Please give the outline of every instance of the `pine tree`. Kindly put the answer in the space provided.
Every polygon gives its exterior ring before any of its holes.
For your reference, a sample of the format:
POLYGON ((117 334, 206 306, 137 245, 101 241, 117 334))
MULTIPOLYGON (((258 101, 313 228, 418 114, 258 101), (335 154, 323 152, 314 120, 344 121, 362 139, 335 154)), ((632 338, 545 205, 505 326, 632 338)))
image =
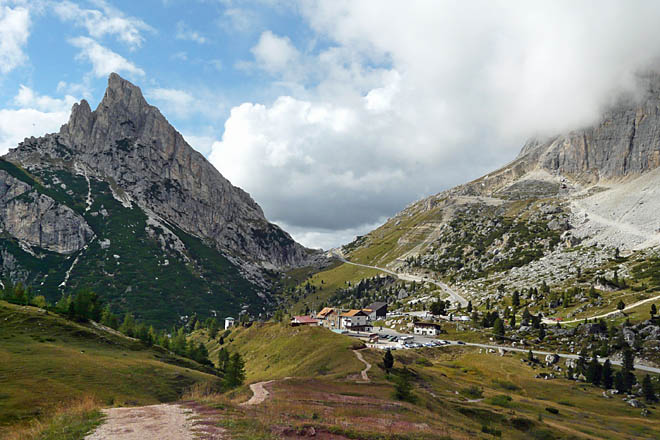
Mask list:
POLYGON ((538 336, 539 340, 543 341, 546 335, 545 328, 545 326, 541 324, 539 327, 539 331, 538 336))
POLYGON ((225 386, 230 389, 242 385, 245 379, 245 373, 244 362, 240 354, 236 352, 231 355, 228 366, 225 371, 225 386))
POLYGON ((636 382, 636 378, 633 372, 634 368, 634 354, 630 348, 627 344, 623 351, 622 368, 623 379, 625 391, 630 391, 635 383, 636 382))
POLYGON ((593 384, 597 386, 601 383, 601 366, 595 353, 594 354, 587 368, 586 377, 588 382, 593 384))
POLYGON ((545 280, 543 280, 542 283, 541 287, 541 291, 544 293, 549 293, 550 291, 550 289, 545 280))
POLYGON ((576 364, 576 369, 578 374, 583 374, 586 372, 587 360, 586 362, 587 353, 585 348, 582 348, 578 355, 578 358, 576 364))
POLYGON ((617 371, 614 377, 614 384, 615 390, 616 388, 619 393, 623 393, 627 391, 625 387, 625 383, 623 374, 621 371, 617 371))
POLYGON ((383 358, 383 362, 385 369, 388 373, 392 368, 394 364, 394 359, 392 354, 390 350, 388 348, 385 353, 383 358))
POLYGON ((471 300, 468 302, 467 309, 466 308, 467 312, 467 313, 471 313, 473 308, 471 300))
POLYGON ((224 372, 228 366, 229 356, 229 352, 223 347, 219 350, 218 355, 218 370, 222 371, 224 372))
POLYGON ((514 308, 518 308, 520 305, 520 295, 518 290, 515 290, 512 297, 512 305, 514 308))
POLYGON ((604 389, 611 389, 613 384, 613 372, 610 360, 608 358, 603 365, 601 373, 602 382, 604 389))
POLYGON ((646 374, 642 382, 642 393, 645 398, 646 402, 653 402, 657 401, 657 397, 654 390, 650 375, 646 374))
POLYGON ((516 316, 515 309, 511 315, 510 322, 510 326, 511 328, 515 328, 516 324, 516 316))
POLYGON ((650 313, 652 321, 657 313, 657 308, 655 304, 652 304, 650 308, 650 313))
POLYGON ((133 315, 127 312, 119 329, 120 332, 132 338, 135 334, 135 321, 133 315))
POLYGON ((171 348, 173 352, 182 356, 186 356, 188 353, 188 346, 186 337, 183 326, 175 332, 173 332, 173 336, 171 342, 171 348))
POLYGON ((493 327, 493 332, 497 339, 501 341, 503 338, 505 334, 505 330, 503 321, 498 317, 495 321, 493 327))
POLYGON ((624 310, 625 306, 625 302, 624 304, 623 300, 619 300, 618 304, 617 305, 617 309, 621 311, 624 310))
POLYGON ((409 376, 410 374, 407 369, 404 368, 403 372, 395 378, 395 397, 399 400, 411 402, 415 401, 415 397, 412 392, 412 385, 409 376))

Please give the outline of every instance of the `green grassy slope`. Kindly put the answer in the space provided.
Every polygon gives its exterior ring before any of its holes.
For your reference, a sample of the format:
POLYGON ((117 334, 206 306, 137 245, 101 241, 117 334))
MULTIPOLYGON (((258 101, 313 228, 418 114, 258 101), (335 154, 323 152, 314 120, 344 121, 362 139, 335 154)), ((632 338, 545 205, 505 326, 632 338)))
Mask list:
POLYGON ((92 396, 108 405, 132 405, 149 404, 175 400, 193 384, 197 382, 216 380, 216 377, 200 371, 202 367, 189 360, 174 356, 160 347, 148 348, 136 341, 95 328, 90 324, 78 324, 38 308, 18 306, 0 300, 0 433, 9 426, 49 414, 55 407, 83 396, 92 396))
MULTIPOLYGON (((315 377, 319 376, 342 377, 360 370, 362 365, 355 357, 351 349, 362 344, 354 339, 346 336, 336 334, 323 328, 306 326, 294 327, 284 324, 266 323, 264 324, 255 324, 248 328, 238 327, 226 338, 225 347, 231 352, 239 351, 246 363, 247 382, 251 382, 288 377, 315 377)), ((209 341, 201 331, 192 337, 206 342, 210 359, 216 363, 219 347, 217 341, 209 341)))
POLYGON ((227 395, 200 396, 200 400, 217 408, 219 421, 236 439, 279 438, 282 434, 303 436, 313 428, 317 435, 340 439, 486 439, 495 438, 518 439, 600 439, 659 438, 657 404, 648 405, 649 415, 644 417, 639 408, 632 408, 619 396, 604 399, 602 388, 561 378, 546 380, 536 377, 539 372, 552 373, 552 369, 520 362, 525 354, 488 354, 471 347, 453 347, 396 351, 393 373, 389 376, 382 367, 383 351, 362 349, 361 354, 373 365, 369 373, 371 383, 358 383, 356 374, 364 367, 348 349, 350 341, 319 328, 294 328, 275 324, 236 329, 227 339, 229 349, 240 351, 247 360, 248 382, 289 377, 293 378, 266 384, 270 394, 266 402, 252 407, 239 406, 250 396, 245 390, 227 395), (395 397, 395 377, 409 374, 413 397, 403 402, 395 397))

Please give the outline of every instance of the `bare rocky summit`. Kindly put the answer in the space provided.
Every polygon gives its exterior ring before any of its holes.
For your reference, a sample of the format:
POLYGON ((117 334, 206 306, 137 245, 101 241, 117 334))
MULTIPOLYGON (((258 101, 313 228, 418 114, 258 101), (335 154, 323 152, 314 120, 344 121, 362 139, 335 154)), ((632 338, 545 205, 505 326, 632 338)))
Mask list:
MULTIPOLYGON (((217 171, 202 155, 193 149, 156 108, 147 103, 138 87, 113 73, 109 77, 107 90, 97 109, 93 111, 85 100, 74 106, 68 123, 62 126, 59 133, 27 139, 6 155, 5 159, 28 170, 57 167, 82 169, 87 175, 109 182, 115 191, 144 209, 156 214, 162 220, 215 244, 218 250, 241 262, 272 269, 282 269, 300 266, 309 261, 310 251, 297 243, 281 228, 268 222, 258 204, 244 191, 234 186, 217 171)), ((76 246, 72 237, 62 237, 63 243, 54 245, 54 249, 74 250, 76 246)), ((7 211, 3 218, 9 227, 12 218, 7 211)), ((27 242, 38 243, 37 237, 27 237, 27 242)), ((81 235, 78 231, 71 230, 72 235, 81 235)))

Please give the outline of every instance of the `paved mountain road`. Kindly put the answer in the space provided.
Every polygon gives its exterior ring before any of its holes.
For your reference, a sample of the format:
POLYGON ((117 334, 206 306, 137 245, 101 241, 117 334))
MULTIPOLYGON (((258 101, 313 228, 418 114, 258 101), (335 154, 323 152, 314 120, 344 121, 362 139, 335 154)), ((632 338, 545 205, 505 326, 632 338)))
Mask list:
MULTIPOLYGON (((579 319, 569 320, 563 321, 559 321, 562 324, 568 324, 582 322, 586 319, 590 320, 604 318, 615 314, 619 312, 618 308, 617 310, 612 311, 599 315, 592 316, 579 319)), ((622 311, 629 310, 644 304, 658 300, 660 300, 660 296, 655 296, 655 297, 644 299, 629 305, 625 307, 622 311)), ((544 318, 543 322, 547 324, 556 324, 558 321, 550 318, 544 318)))
MULTIPOLYGON (((452 346, 461 345, 497 350, 502 349, 506 351, 511 351, 523 353, 528 353, 530 349, 528 348, 520 348, 501 345, 464 342, 453 340, 447 340, 452 346)), ((557 354, 560 358, 571 359, 577 359, 578 355, 574 354, 550 352, 541 350, 531 349, 534 354, 545 356, 551 354, 557 354)), ((653 367, 638 363, 635 363, 635 369, 648 372, 660 374, 660 368, 653 367)), ((387 334, 400 337, 403 336, 411 336, 411 335, 398 332, 394 330, 385 328, 379 334, 387 334)), ((435 341, 439 339, 414 335, 415 342, 425 343, 435 341)), ((614 365, 620 366, 622 362, 610 359, 610 362, 614 365)), ((599 358, 599 363, 604 363, 607 358, 599 358)))
POLYGON ((458 302, 462 307, 466 307, 468 305, 468 301, 458 293, 443 282, 441 281, 413 274, 395 272, 385 268, 352 262, 343 257, 339 252, 332 252, 333 257, 334 256, 344 263, 356 266, 378 270, 394 276, 402 280, 420 282, 420 283, 427 282, 434 284, 440 287, 443 291, 449 295, 453 302, 458 302))

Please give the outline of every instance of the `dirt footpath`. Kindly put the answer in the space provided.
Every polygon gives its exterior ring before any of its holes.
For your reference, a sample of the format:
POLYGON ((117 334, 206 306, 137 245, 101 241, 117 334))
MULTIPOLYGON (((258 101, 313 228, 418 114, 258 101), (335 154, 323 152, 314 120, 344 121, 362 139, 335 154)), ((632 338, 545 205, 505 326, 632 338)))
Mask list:
POLYGON ((262 403, 268 397, 269 393, 264 386, 273 382, 273 380, 250 384, 250 388, 254 395, 247 401, 240 404, 242 406, 247 406, 256 405, 262 403))
POLYGON ((208 425, 208 421, 201 419, 197 413, 191 409, 175 404, 161 404, 149 406, 129 408, 113 408, 102 410, 106 417, 105 422, 91 434, 87 436, 85 440, 187 440, 201 439, 218 440, 228 438, 224 436, 224 430, 217 428, 208 433, 204 427, 208 425))
POLYGON ((365 364, 365 369, 361 371, 361 374, 362 382, 369 383, 371 382, 369 377, 368 376, 367 372, 371 369, 371 364, 369 363, 365 360, 360 352, 356 350, 353 350, 356 356, 361 362, 365 364))

